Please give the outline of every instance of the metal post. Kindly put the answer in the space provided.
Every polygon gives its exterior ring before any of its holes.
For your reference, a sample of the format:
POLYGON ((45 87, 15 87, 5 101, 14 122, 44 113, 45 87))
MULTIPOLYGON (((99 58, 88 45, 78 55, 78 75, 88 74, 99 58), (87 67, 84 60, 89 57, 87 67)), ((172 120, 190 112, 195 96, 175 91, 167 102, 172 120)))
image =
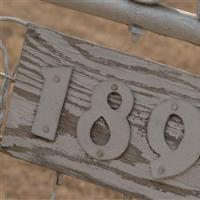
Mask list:
POLYGON ((197 15, 193 14, 180 10, 168 7, 161 5, 147 5, 136 3, 132 1, 128 0, 114 0, 110 1, 104 0, 72 0, 42 0, 52 3, 68 8, 94 15, 111 20, 129 25, 136 25, 144 29, 166 36, 189 42, 194 44, 200 46, 200 23, 198 19, 197 15))

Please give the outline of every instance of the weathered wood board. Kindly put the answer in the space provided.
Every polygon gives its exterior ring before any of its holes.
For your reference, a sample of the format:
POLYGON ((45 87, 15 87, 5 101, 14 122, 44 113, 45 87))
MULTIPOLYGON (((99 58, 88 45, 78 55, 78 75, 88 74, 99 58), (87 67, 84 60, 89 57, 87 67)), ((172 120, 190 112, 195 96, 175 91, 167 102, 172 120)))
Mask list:
MULTIPOLYGON (((157 104, 167 99, 177 97, 188 101, 200 109, 200 77, 195 76, 188 73, 171 68, 164 65, 125 54, 112 50, 75 38, 70 37, 35 25, 29 24, 19 65, 19 69, 13 93, 8 119, 2 144, 2 151, 10 155, 40 165, 54 169, 63 173, 77 177, 84 180, 89 181, 125 192, 130 192, 136 197, 143 199, 200 199, 200 160, 197 161, 194 166, 185 172, 177 176, 171 178, 155 180, 152 178, 149 163, 152 160, 158 157, 149 146, 147 138, 147 124, 151 113, 157 104), (77 140, 77 123, 81 114, 90 108, 91 98, 92 93, 96 85, 105 80, 120 80, 127 84, 135 94, 135 106, 128 118, 131 128, 131 140, 128 149, 122 156, 117 159, 106 161, 101 161, 90 158, 80 146, 77 140), (59 124, 55 141, 49 141, 33 135, 31 131, 35 114, 37 109, 44 82, 41 72, 41 68, 46 67, 53 67, 57 66, 73 67, 69 88, 66 97, 59 124)), ((179 143, 184 131, 184 127, 179 118, 174 116, 169 120, 166 130, 166 136, 169 142, 179 143)), ((97 127, 97 132, 103 132, 104 125, 100 122, 97 127)), ((100 133, 95 140, 104 140, 100 133)))

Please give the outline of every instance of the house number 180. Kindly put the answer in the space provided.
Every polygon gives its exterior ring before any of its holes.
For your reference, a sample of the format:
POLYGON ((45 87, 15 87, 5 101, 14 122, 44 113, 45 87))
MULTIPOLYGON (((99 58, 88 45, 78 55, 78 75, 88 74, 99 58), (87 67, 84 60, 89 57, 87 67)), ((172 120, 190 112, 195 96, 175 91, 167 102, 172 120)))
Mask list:
MULTIPOLYGON (((200 113, 196 107, 182 100, 177 99, 175 100, 169 100, 160 104, 152 111, 147 128, 147 137, 149 144, 154 151, 159 154, 159 158, 150 162, 152 174, 153 178, 164 178, 176 175, 182 173, 194 164, 200 156, 200 113), (165 128, 170 116, 175 114, 180 117, 183 121, 185 128, 184 137, 177 149, 173 150, 169 148, 166 142, 164 134, 165 128)), ((130 139, 130 126, 126 118, 134 107, 134 94, 127 85, 118 81, 106 81, 99 84, 94 91, 92 98, 91 109, 83 114, 80 118, 78 123, 77 130, 78 141, 81 146, 87 153, 87 154, 96 159, 103 160, 110 160, 119 157, 127 149, 130 139), (108 142, 103 146, 95 144, 91 138, 91 130, 96 120, 101 117, 104 118, 110 128, 111 136, 108 142), (108 95, 114 91, 121 96, 121 105, 117 110, 113 110, 108 104, 108 95)))

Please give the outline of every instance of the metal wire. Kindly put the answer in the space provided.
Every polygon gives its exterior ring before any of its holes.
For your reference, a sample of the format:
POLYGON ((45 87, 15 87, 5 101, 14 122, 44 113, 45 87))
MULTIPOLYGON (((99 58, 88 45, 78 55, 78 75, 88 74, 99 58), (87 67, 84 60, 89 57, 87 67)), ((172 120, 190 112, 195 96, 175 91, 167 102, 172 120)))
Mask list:
MULTIPOLYGON (((12 76, 9 70, 9 59, 7 50, 2 41, 1 39, 0 42, 0 50, 2 51, 3 57, 3 72, 0 72, 0 77, 4 78, 0 88, 1 95, 0 93, 0 127, 2 124, 4 113, 5 105, 5 101, 9 87, 9 85, 10 81, 14 82, 15 78, 15 76, 16 75, 12 76)), ((30 23, 29 22, 15 17, 5 16, 0 16, 0 21, 4 21, 13 22, 21 25, 26 26, 30 23)), ((15 73, 13 74, 16 74, 16 70, 15 69, 15 73)))
POLYGON ((5 77, 10 77, 9 69, 8 65, 9 65, 8 53, 6 48, 1 40, 0 41, 0 48, 2 52, 3 56, 3 67, 4 73, 2 73, 3 78, 3 82, 2 82, 0 90, 1 90, 0 103, 0 126, 2 123, 4 112, 4 107, 5 99, 7 95, 8 88, 9 82, 10 80, 7 78, 5 77))
POLYGON ((62 184, 63 177, 64 175, 62 173, 58 172, 56 172, 55 179, 53 185, 53 191, 52 191, 50 200, 56 200, 57 194, 57 190, 58 186, 62 184))
POLYGON ((15 23, 23 25, 24 26, 26 26, 30 23, 27 21, 23 20, 19 18, 8 16, 0 16, 0 21, 6 21, 15 22, 15 23))

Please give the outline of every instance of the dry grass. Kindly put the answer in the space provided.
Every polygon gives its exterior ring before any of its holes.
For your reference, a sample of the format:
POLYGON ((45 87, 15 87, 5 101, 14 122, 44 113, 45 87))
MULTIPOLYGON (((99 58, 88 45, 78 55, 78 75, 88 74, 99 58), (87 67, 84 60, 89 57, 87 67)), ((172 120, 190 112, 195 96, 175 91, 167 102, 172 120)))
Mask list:
MULTIPOLYGON (((145 36, 137 43, 133 43, 131 39, 131 35, 127 30, 126 26, 69 10, 35 0, 0 0, 0 15, 7 15, 14 16, 29 20, 41 25, 47 26, 59 31, 95 42, 105 46, 114 48, 132 54, 149 58, 160 62, 178 67, 200 75, 200 49, 190 44, 163 37, 147 32, 145 36)), ((0 153, 0 199, 49 199, 51 191, 52 180, 54 173, 53 171, 32 165, 28 163, 11 158, 0 153)), ((68 177, 65 177, 64 184, 58 190, 58 199, 122 199, 122 195, 119 193, 68 177)), ((5 43, 10 55, 10 65, 12 69, 18 62, 24 36, 25 30, 21 27, 12 23, 0 23, 0 37, 5 43)), ((195 11, 196 0, 168 0, 167 3, 180 8, 190 11, 195 11)))

